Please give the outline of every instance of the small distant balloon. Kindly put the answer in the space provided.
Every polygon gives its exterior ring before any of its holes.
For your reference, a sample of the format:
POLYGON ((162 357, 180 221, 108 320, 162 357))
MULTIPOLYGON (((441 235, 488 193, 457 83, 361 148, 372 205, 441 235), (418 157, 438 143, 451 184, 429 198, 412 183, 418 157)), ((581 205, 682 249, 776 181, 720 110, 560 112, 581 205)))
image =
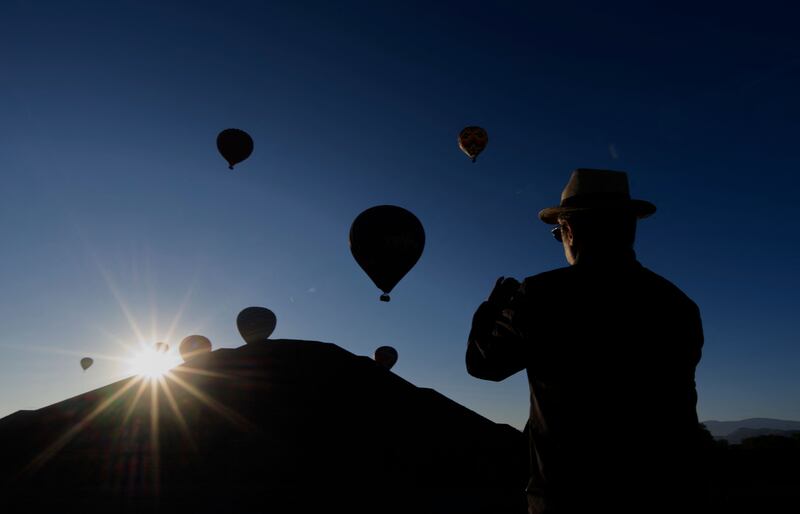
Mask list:
POLYGON ((484 150, 488 143, 488 134, 485 129, 477 126, 468 126, 461 130, 458 139, 459 148, 471 159, 474 164, 478 155, 484 150))
POLYGON ((401 207, 389 205, 382 205, 367 209, 357 216, 350 229, 349 240, 351 252, 357 263, 384 294, 380 297, 381 301, 390 301, 389 293, 396 285, 414 266, 422 254, 425 243, 425 231, 419 219, 411 212, 401 207))
POLYGON ((161 342, 156 342, 154 346, 156 352, 159 353, 167 353, 169 350, 169 346, 167 343, 161 342))
POLYGON ((199 355, 210 352, 212 348, 211 340, 201 335, 190 335, 182 340, 179 346, 179 352, 184 361, 187 362, 191 359, 199 355))
POLYGON ((254 147, 253 139, 245 131, 234 128, 230 128, 224 130, 218 134, 216 142, 218 150, 223 157, 229 164, 229 169, 233 170, 234 165, 243 161, 251 155, 254 147))
POLYGON ((396 349, 390 346, 381 346, 375 350, 374 356, 374 360, 380 365, 388 370, 390 370, 394 366, 398 359, 398 353, 396 349))
POLYGON ((93 363, 93 359, 88 357, 85 357, 80 360, 80 364, 82 368, 84 371, 91 367, 93 363))
POLYGON ((257 343, 267 341, 274 330, 277 322, 276 315, 269 309, 262 307, 253 306, 244 309, 238 314, 236 322, 238 331, 247 344, 257 343))

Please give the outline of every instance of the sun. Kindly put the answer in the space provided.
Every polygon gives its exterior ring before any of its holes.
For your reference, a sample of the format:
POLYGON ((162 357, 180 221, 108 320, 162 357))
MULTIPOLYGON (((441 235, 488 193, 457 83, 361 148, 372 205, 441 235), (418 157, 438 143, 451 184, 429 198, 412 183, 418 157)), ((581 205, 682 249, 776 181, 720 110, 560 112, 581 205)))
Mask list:
POLYGON ((135 355, 130 361, 130 372, 140 376, 151 378, 159 378, 182 361, 177 356, 168 352, 160 352, 150 348, 144 348, 135 355))

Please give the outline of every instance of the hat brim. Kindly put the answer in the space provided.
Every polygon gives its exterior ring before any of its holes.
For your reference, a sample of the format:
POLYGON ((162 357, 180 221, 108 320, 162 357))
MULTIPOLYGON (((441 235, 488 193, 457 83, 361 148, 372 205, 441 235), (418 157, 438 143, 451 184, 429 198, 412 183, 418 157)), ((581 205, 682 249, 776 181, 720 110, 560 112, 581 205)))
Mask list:
POLYGON ((563 214, 578 212, 617 209, 628 209, 635 215, 637 219, 643 219, 653 214, 656 210, 655 205, 647 201, 641 200, 631 200, 627 203, 622 205, 601 207, 562 207, 558 206, 543 209, 538 213, 539 218, 545 223, 553 225, 558 223, 558 217, 563 214))

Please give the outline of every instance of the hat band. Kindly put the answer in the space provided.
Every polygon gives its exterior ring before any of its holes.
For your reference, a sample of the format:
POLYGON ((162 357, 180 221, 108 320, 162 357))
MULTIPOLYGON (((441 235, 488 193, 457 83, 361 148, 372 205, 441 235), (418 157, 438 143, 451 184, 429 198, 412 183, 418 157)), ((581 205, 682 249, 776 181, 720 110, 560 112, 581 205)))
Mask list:
POLYGON ((631 201, 629 194, 621 193, 608 192, 604 193, 587 193, 579 194, 566 198, 561 201, 560 207, 565 208, 610 208, 617 207, 621 208, 629 206, 631 201))

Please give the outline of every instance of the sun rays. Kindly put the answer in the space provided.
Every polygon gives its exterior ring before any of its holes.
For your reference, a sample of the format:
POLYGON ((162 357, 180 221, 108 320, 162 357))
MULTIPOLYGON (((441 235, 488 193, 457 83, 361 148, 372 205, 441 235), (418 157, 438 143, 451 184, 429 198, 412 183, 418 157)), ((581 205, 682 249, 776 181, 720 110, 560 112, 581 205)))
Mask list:
POLYGON ((129 372, 135 375, 151 379, 159 379, 171 369, 179 365, 182 361, 174 352, 160 352, 150 348, 145 348, 135 354, 129 361, 130 365, 129 372))
MULTIPOLYGON (((104 373, 111 371, 111 377, 121 372, 126 379, 67 400, 66 414, 71 420, 64 425, 63 432, 55 434, 28 463, 24 473, 33 474, 62 452, 69 452, 72 445, 82 446, 98 437, 112 439, 120 455, 139 463, 139 467, 119 466, 115 483, 144 484, 158 494, 161 477, 161 455, 165 437, 169 440, 175 433, 190 452, 197 452, 197 447, 189 421, 199 415, 212 422, 215 417, 241 431, 253 430, 252 423, 214 396, 215 383, 231 379, 230 375, 192 363, 195 356, 181 348, 173 339, 181 328, 181 320, 187 312, 192 294, 192 287, 180 298, 174 316, 166 321, 167 332, 159 330, 155 294, 148 295, 149 308, 144 309, 146 319, 137 319, 133 302, 129 302, 111 273, 95 258, 95 262, 113 300, 123 315, 123 326, 112 330, 105 326, 94 326, 108 346, 120 353, 87 351, 96 361, 94 368, 82 376, 88 379, 93 372, 99 380, 97 364, 112 363, 116 369, 106 367, 104 373), (143 428, 147 430, 146 440, 136 439, 143 428)), ((48 349, 69 355, 84 356, 84 352, 48 349)), ((188 333, 198 333, 200 326, 188 333)), ((153 292, 154 286, 145 280, 153 292)))
POLYGON ((233 378, 225 374, 191 367, 191 364, 170 368, 175 358, 154 351, 145 354, 141 361, 134 359, 134 364, 141 372, 123 381, 69 400, 75 402, 77 419, 40 451, 29 463, 25 470, 26 475, 34 473, 85 433, 88 438, 97 437, 97 430, 108 431, 109 436, 118 437, 122 455, 133 451, 150 464, 146 470, 149 486, 157 494, 160 487, 162 434, 165 422, 169 432, 178 429, 183 444, 191 451, 197 452, 197 445, 186 416, 203 409, 240 431, 252 431, 255 427, 249 420, 213 396, 196 381, 206 383, 210 380, 224 380, 233 378), (125 439, 125 435, 143 422, 148 428, 148 444, 144 447, 125 439), (81 398, 90 403, 80 407, 81 398))

